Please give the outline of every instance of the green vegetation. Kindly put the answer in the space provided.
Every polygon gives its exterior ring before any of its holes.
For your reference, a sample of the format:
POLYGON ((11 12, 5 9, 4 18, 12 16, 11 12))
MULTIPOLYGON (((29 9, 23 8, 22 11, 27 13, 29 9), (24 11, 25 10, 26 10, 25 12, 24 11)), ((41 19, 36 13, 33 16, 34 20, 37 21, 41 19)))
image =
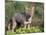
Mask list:
POLYGON ((35 27, 31 27, 30 29, 26 28, 28 29, 22 28, 16 29, 16 33, 15 31, 14 33, 9 31, 8 30, 7 35, 19 34, 21 34, 25 33, 23 34, 30 33, 36 33, 44 31, 44 28, 42 31, 42 28, 37 26, 35 27))
POLYGON ((42 30, 38 27, 31 27, 30 29, 26 28, 28 29, 22 28, 20 28, 16 30, 16 33, 33 33, 38 32, 42 32, 42 30))

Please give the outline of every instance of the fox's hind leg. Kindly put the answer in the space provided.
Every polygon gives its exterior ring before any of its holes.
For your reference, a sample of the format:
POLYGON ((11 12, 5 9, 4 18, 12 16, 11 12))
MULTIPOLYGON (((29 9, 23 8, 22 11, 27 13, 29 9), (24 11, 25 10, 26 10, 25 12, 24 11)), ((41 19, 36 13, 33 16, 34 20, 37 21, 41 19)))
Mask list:
POLYGON ((12 31, 13 33, 15 29, 17 25, 17 24, 18 23, 14 22, 13 21, 12 31))

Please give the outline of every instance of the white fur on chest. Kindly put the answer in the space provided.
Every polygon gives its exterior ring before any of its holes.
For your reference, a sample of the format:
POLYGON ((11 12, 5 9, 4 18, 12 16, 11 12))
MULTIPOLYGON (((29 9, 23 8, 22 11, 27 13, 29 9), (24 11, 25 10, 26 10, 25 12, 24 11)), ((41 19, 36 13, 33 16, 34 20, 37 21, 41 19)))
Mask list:
POLYGON ((24 23, 25 24, 31 23, 32 19, 32 17, 30 17, 27 22, 26 20, 24 23))
POLYGON ((32 17, 31 16, 28 20, 28 21, 32 21, 32 17))

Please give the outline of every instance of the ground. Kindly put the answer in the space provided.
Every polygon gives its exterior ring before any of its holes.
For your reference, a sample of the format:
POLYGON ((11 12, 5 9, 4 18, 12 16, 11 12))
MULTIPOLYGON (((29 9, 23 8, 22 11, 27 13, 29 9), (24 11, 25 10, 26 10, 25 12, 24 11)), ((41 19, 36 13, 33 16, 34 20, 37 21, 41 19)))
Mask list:
POLYGON ((43 32, 42 28, 41 28, 38 26, 34 27, 29 28, 31 29, 26 29, 22 28, 16 29, 16 32, 12 33, 14 32, 8 31, 7 30, 7 35, 9 35, 20 34, 32 33, 39 32, 43 32))

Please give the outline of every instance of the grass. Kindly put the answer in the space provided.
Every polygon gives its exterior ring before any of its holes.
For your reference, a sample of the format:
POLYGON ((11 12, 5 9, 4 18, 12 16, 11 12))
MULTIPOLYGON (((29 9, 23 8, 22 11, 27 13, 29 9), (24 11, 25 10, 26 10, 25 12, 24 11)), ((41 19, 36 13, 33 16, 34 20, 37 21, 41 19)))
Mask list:
POLYGON ((42 32, 44 31, 44 29, 37 26, 38 27, 31 27, 30 29, 26 28, 27 29, 21 28, 15 30, 17 31, 13 33, 13 32, 8 31, 7 34, 8 35, 20 34, 31 33, 42 32))

